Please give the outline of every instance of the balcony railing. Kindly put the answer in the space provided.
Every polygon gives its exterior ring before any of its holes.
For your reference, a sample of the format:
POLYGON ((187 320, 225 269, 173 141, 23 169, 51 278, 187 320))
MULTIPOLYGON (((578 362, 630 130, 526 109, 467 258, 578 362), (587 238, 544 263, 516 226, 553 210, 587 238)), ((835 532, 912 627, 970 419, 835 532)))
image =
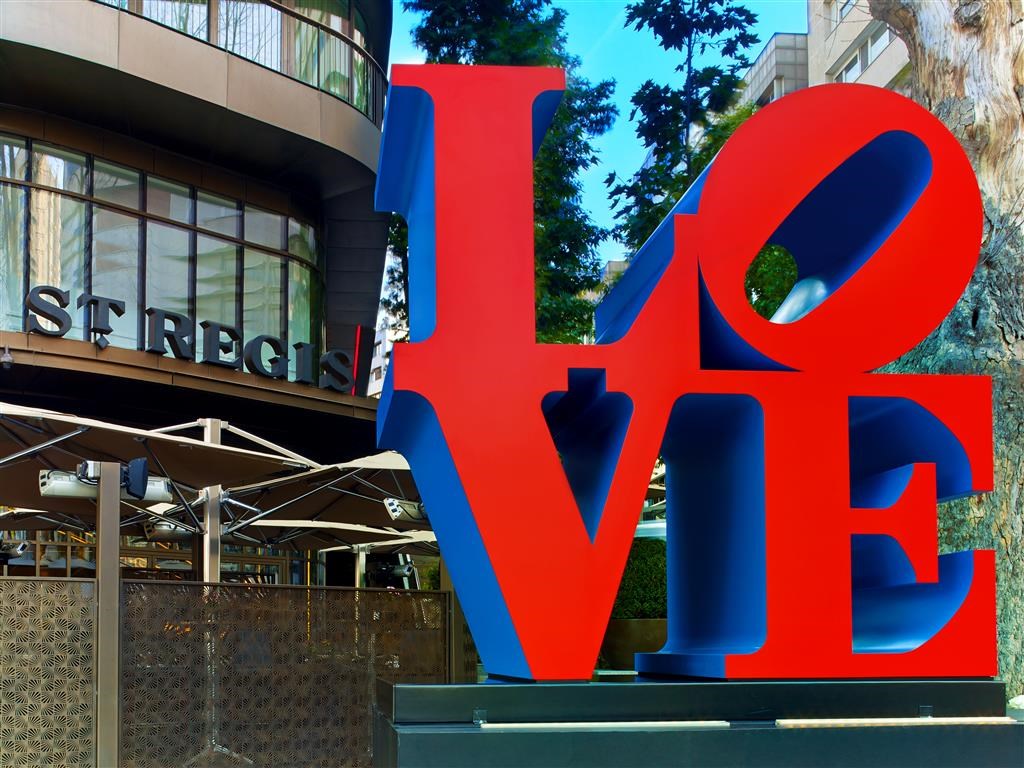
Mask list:
POLYGON ((347 35, 273 0, 95 0, 153 21, 330 94, 353 106, 379 127, 382 123, 387 82, 385 72, 366 50, 347 35))

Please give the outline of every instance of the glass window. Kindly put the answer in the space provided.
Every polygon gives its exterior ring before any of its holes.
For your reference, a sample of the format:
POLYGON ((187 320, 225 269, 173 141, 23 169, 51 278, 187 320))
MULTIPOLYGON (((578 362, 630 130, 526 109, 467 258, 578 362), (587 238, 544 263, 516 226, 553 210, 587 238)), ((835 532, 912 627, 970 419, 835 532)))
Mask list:
POLYGON ((352 39, 360 46, 366 49, 367 45, 366 41, 368 28, 363 14, 356 8, 353 15, 353 28, 352 39))
POLYGON ((36 183, 61 190, 83 194, 87 193, 87 168, 85 155, 37 143, 33 146, 32 159, 32 180, 36 183))
POLYGON ((197 195, 197 226, 214 232, 232 237, 238 237, 241 214, 235 201, 227 198, 200 191, 197 195))
POLYGON ((29 548, 18 557, 8 561, 7 568, 7 575, 12 576, 36 576, 36 545, 30 545, 29 548))
POLYGON ((147 180, 147 195, 146 206, 147 212, 184 223, 192 223, 192 201, 189 187, 150 176, 147 180))
MULTIPOLYGON (((259 335, 265 334, 280 338, 282 334, 281 321, 282 279, 282 260, 278 257, 247 248, 244 255, 243 298, 243 318, 244 338, 246 342, 259 335)), ((266 344, 263 348, 263 362, 268 366, 272 354, 266 344)))
POLYGON ((271 69, 280 72, 282 16, 280 11, 258 0, 220 0, 218 14, 219 43, 221 47, 232 53, 271 69))
POLYGON ((184 559, 170 559, 172 558, 163 559, 157 558, 154 563, 154 567, 157 569, 171 570, 188 571, 192 571, 192 561, 184 559))
POLYGON ((111 343, 117 346, 132 349, 138 347, 139 289, 139 220, 135 217, 95 206, 93 221, 92 284, 94 294, 125 301, 125 315, 118 317, 111 313, 110 322, 114 330, 108 337, 111 343))
POLYGON ((41 547, 42 553, 39 564, 39 575, 42 577, 48 577, 55 578, 66 577, 68 572, 68 565, 67 556, 68 547, 62 545, 51 544, 41 547))
POLYGON ((8 184, 0 184, 0 330, 23 330, 24 279, 25 273, 24 247, 26 216, 27 193, 21 188, 8 184))
POLYGON ((139 172, 100 160, 95 160, 93 172, 94 188, 93 196, 98 199, 135 209, 140 209, 140 201, 141 181, 139 172))
MULTIPOLYGON (((77 298, 85 291, 86 231, 87 202, 55 193, 33 190, 30 204, 29 249, 30 286, 51 285, 69 292, 71 305, 67 308, 73 319, 73 326, 69 338, 84 339, 83 312, 77 310, 77 298)), ((56 327, 50 321, 39 318, 42 326, 52 329, 56 327)))
POLYGON ((318 27, 296 19, 293 25, 294 31, 292 74, 301 81, 316 88, 318 81, 319 41, 320 31, 318 27))
POLYGON ((853 82, 861 75, 860 58, 859 51, 844 67, 836 79, 837 82, 846 83, 853 82))
MULTIPOLYGON (((239 248, 233 244, 215 238, 199 235, 197 241, 196 298, 196 314, 199 321, 206 320, 236 327, 238 323, 237 311, 239 304, 237 284, 239 248)), ((197 358, 202 360, 203 341, 201 332, 197 332, 197 358)), ((240 354, 240 350, 236 349, 234 354, 240 354)))
POLYGON ((315 231, 311 226, 290 218, 288 222, 288 252, 312 264, 317 264, 317 251, 315 231))
POLYGON ((96 551, 95 547, 87 546, 76 546, 72 548, 72 558, 70 564, 70 576, 80 578, 94 578, 96 573, 96 551))
POLYGON ((856 5, 856 0, 838 0, 839 4, 839 11, 840 19, 845 18, 856 5))
POLYGON ((351 91, 350 87, 351 73, 352 47, 341 39, 322 31, 321 36, 321 77, 320 88, 329 93, 346 101, 351 101, 351 91))
POLYGON ((22 180, 27 179, 28 163, 28 152, 25 140, 6 136, 0 136, 0 177, 22 180))
MULTIPOLYGON (((146 288, 145 307, 152 307, 189 316, 189 251, 190 231, 180 228, 150 221, 147 225, 146 288)), ((172 354, 167 350, 166 355, 172 354)))
POLYGON ((370 95, 369 90, 369 63, 365 56, 357 51, 353 51, 353 91, 352 104, 363 113, 368 112, 370 95))
POLYGON ((205 40, 207 36, 207 0, 142 0, 142 15, 147 18, 170 27, 188 35, 205 40))
MULTIPOLYGON (((288 344, 290 349, 298 342, 314 342, 313 327, 313 310, 312 299, 313 279, 309 268, 292 260, 288 266, 289 271, 288 288, 288 344)), ((296 355, 289 353, 289 374, 294 376, 295 370, 296 355)))
POLYGON ((868 58, 869 62, 873 62, 886 48, 890 40, 890 31, 888 26, 883 26, 873 34, 870 39, 868 51, 868 58))
POLYGON ((295 0, 295 10, 312 19, 339 32, 345 32, 345 26, 348 22, 350 10, 350 0, 295 0))
POLYGON ((282 241, 284 236, 284 218, 280 215, 246 205, 244 217, 244 239, 249 242, 281 250, 284 246, 282 241))

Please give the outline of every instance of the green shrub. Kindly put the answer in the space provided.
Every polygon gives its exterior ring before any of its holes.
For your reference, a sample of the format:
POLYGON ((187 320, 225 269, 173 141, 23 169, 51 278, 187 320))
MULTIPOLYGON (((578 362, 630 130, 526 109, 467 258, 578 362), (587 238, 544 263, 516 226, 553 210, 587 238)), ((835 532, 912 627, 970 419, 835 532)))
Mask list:
POLYGON ((630 552, 617 597, 612 610, 611 619, 667 618, 666 554, 666 542, 661 539, 645 538, 634 540, 630 552))

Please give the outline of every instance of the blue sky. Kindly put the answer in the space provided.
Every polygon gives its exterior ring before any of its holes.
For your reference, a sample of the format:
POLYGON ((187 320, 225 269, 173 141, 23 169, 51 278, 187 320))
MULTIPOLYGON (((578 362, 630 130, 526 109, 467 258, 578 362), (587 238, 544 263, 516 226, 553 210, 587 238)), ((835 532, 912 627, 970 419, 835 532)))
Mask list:
MULTIPOLYGON (((554 0, 554 5, 567 10, 566 32, 569 50, 582 59, 582 74, 591 80, 614 79, 617 84, 614 99, 621 113, 613 128, 595 142, 601 157, 601 163, 584 176, 583 202, 596 222, 609 227, 613 221, 603 181, 611 170, 627 177, 638 168, 646 153, 629 120, 630 97, 647 78, 660 82, 678 82, 674 69, 677 57, 660 49, 649 31, 638 32, 624 28, 626 0, 554 0)), ((750 59, 754 58, 773 33, 780 32, 806 32, 807 0, 749 0, 744 4, 759 16, 755 31, 761 42, 751 51, 750 59)), ((393 64, 422 62, 422 54, 412 45, 411 30, 416 23, 417 15, 404 12, 396 1, 390 60, 393 64)), ((607 241, 600 250, 602 260, 623 257, 622 246, 607 241)))

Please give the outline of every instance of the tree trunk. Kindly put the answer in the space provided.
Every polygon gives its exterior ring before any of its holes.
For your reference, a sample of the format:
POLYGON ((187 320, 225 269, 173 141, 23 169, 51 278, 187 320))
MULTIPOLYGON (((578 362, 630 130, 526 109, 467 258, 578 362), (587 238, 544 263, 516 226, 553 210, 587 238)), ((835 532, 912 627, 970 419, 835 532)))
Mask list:
POLYGON ((984 238, 977 268, 966 292, 945 322, 914 350, 891 366, 894 370, 985 374, 993 378, 995 455, 994 493, 944 505, 940 510, 940 542, 945 551, 982 548, 996 549, 998 577, 1000 670, 1010 696, 1024 692, 1024 436, 1024 231, 1024 118, 1021 100, 1024 96, 1024 6, 1022 0, 869 0, 871 15, 888 23, 907 46, 911 65, 911 96, 941 119, 960 140, 977 174, 985 211, 984 238))

